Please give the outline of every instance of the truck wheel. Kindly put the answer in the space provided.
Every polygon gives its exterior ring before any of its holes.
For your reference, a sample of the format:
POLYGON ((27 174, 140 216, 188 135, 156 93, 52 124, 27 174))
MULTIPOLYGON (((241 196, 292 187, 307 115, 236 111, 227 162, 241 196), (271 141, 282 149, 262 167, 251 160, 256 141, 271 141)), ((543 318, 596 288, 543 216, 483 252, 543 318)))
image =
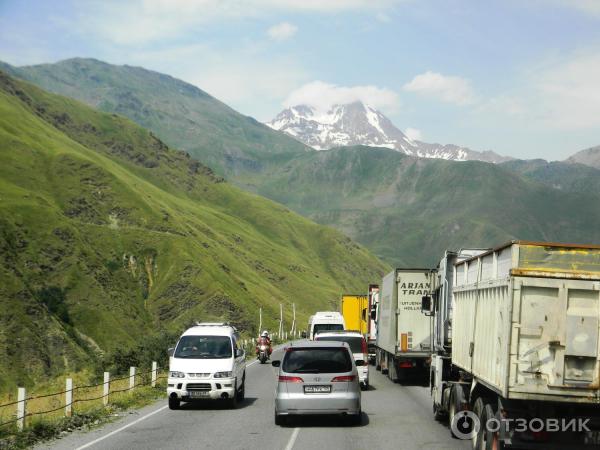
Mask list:
POLYGON ((500 442, 498 438, 498 433, 487 430, 485 425, 487 421, 494 418, 495 414, 492 407, 489 403, 486 403, 484 407, 482 417, 481 424, 481 428, 483 431, 482 436, 482 440, 480 444, 480 450, 498 450, 500 447, 500 442))
POLYGON ((485 422, 483 417, 485 405, 481 397, 477 398, 473 407, 473 412, 477 417, 479 419, 480 425, 479 431, 472 437, 472 450, 478 450, 483 449, 482 444, 484 440, 485 426, 484 427, 485 422))
MULTIPOLYGON (((462 388, 459 384, 453 384, 452 390, 449 401, 449 424, 452 425, 454 421, 457 414, 461 412, 462 406, 465 402, 465 397, 464 392, 462 388)), ((453 438, 458 438, 458 436, 454 434, 450 426, 450 433, 453 438)), ((462 432, 468 434, 470 430, 462 430, 462 432)))

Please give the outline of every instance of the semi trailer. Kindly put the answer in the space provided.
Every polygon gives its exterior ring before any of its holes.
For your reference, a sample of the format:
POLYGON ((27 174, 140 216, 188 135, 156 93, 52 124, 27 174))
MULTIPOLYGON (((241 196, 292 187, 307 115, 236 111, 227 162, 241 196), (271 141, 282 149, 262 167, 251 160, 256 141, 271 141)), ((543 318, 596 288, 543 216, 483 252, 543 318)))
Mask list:
POLYGON ((422 297, 430 294, 432 278, 435 272, 430 269, 395 269, 383 278, 380 288, 377 312, 376 363, 376 367, 386 373, 392 381, 401 381, 409 377, 424 375, 426 381, 431 353, 431 336, 432 320, 421 313, 421 301, 422 297))
POLYGON ((446 252, 438 267, 430 295, 422 296, 422 311, 426 317, 433 317, 433 350, 430 379, 434 416, 438 419, 447 418, 453 437, 472 439, 473 449, 525 448, 552 449, 597 448, 600 443, 600 350, 598 343, 600 328, 600 246, 512 241, 489 251, 475 251, 475 255, 458 252, 446 252))

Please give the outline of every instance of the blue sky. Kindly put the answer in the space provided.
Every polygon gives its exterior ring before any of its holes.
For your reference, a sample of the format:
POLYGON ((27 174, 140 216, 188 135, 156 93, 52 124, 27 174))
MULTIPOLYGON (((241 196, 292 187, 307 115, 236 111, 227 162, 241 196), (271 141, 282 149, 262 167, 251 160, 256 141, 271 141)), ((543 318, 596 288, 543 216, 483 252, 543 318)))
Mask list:
POLYGON ((304 101, 332 102, 363 100, 387 114, 398 127, 427 142, 453 143, 521 158, 563 159, 578 150, 600 144, 600 0, 504 0, 500 1, 416 0, 213 0, 51 1, 0 1, 0 60, 16 65, 39 64, 77 56, 92 57, 112 63, 137 65, 169 74, 197 85, 241 112, 267 122, 287 104, 304 101))

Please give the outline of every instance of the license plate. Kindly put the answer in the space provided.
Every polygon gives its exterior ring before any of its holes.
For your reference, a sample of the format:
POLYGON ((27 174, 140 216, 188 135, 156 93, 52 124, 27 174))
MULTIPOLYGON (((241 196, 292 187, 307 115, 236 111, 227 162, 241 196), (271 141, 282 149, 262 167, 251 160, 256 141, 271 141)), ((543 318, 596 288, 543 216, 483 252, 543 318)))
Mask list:
POLYGON ((208 391, 188 391, 188 395, 193 398, 205 398, 210 396, 210 392, 208 391))
POLYGON ((304 386, 304 392, 307 393, 330 393, 331 391, 331 386, 323 385, 307 385, 309 386, 304 386))

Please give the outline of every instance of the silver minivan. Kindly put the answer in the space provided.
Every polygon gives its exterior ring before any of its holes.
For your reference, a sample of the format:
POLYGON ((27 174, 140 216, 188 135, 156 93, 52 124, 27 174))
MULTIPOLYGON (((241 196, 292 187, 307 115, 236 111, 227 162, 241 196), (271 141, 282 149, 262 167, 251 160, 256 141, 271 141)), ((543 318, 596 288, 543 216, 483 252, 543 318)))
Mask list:
POLYGON ((326 414, 345 415, 353 424, 359 424, 361 420, 361 393, 357 368, 348 344, 344 342, 299 341, 291 344, 284 349, 283 359, 273 361, 272 365, 279 368, 275 402, 275 424, 282 426, 290 415, 317 415, 326 414))

